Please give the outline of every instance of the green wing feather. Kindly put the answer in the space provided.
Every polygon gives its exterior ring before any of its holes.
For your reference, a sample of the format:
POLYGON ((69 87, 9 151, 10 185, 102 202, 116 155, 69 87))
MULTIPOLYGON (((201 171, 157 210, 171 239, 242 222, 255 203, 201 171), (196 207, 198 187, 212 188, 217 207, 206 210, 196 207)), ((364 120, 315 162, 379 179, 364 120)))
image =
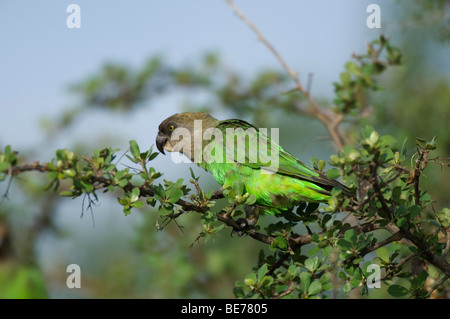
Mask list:
POLYGON ((352 195, 348 188, 337 181, 329 179, 322 173, 314 170, 286 151, 279 145, 274 142, 264 134, 256 127, 245 121, 237 119, 232 119, 219 122, 216 128, 220 129, 225 137, 226 133, 226 129, 234 129, 236 137, 233 144, 225 144, 226 154, 233 154, 233 160, 236 160, 238 145, 239 143, 246 142, 245 162, 239 161, 240 164, 256 169, 262 169, 271 170, 275 173, 284 175, 310 182, 319 187, 313 190, 326 195, 329 195, 333 187, 340 187, 348 195, 352 195), (252 140, 257 142, 261 139, 266 142, 267 147, 262 150, 259 146, 249 145, 252 140), (267 159, 271 161, 278 161, 278 167, 273 168, 269 165, 267 159), (276 148, 278 154, 272 154, 267 150, 272 150, 272 146, 276 148), (266 160, 263 163, 260 159, 262 158, 266 160))

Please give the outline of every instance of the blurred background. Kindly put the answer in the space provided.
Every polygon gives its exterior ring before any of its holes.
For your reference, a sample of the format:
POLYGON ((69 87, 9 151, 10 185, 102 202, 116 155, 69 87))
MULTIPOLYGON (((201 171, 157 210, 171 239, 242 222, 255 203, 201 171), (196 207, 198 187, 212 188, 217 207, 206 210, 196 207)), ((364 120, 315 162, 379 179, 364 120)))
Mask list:
MULTIPOLYGON (((223 0, 126 1, 13 1, 2 0, 0 6, 0 149, 10 144, 25 162, 49 161, 57 148, 66 148, 81 154, 91 154, 93 149, 111 146, 125 152, 132 138, 145 150, 154 144, 159 123, 173 113, 189 110, 207 111, 219 119, 239 117, 262 127, 280 127, 280 145, 307 163, 312 155, 325 160, 336 151, 321 124, 305 115, 292 113, 292 105, 303 102, 300 96, 285 93, 295 87, 275 58, 223 0), (70 14, 65 10, 73 2, 81 8, 81 28, 68 28, 66 21, 70 14)), ((191 213, 177 219, 184 228, 171 224, 162 231, 156 229, 157 212, 148 207, 133 210, 131 215, 125 216, 115 194, 102 194, 92 212, 86 210, 82 199, 61 198, 52 192, 42 192, 46 176, 28 172, 12 182, 7 197, 0 199, 0 298, 232 298, 234 284, 249 272, 264 245, 249 239, 223 235, 205 243, 196 241, 201 227, 198 214, 191 213), (81 267, 81 289, 70 289, 66 287, 67 266, 74 263, 81 267)), ((236 1, 236 4, 299 75, 300 80, 322 106, 333 106, 334 83, 353 53, 364 53, 368 42, 384 34, 403 52, 403 65, 390 70, 378 80, 384 90, 365 97, 369 112, 354 122, 371 124, 381 133, 392 135, 413 154, 416 136, 429 140, 436 135, 438 149, 434 156, 450 157, 450 1, 392 1, 323 0, 319 1, 236 1), (368 29, 366 7, 372 3, 380 5, 382 28, 368 29)), ((158 156, 152 164, 167 180, 190 179, 189 167, 193 168, 205 190, 219 188, 213 177, 191 164, 173 164, 169 156, 158 156)), ((438 168, 427 171, 424 185, 436 200, 436 208, 450 205, 449 172, 438 168)), ((5 181, 0 186, 0 195, 5 194, 8 185, 5 181)), ((345 123, 349 132, 358 127, 345 123)))

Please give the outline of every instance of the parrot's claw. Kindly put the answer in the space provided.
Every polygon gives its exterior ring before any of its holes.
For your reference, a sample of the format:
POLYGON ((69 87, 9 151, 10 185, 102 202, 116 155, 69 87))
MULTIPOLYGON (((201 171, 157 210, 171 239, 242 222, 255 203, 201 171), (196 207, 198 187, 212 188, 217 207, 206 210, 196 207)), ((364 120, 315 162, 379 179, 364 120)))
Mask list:
POLYGON ((244 236, 253 235, 257 232, 256 231, 254 227, 256 224, 255 220, 253 219, 240 218, 235 222, 239 225, 240 229, 233 229, 231 233, 231 238, 235 234, 236 234, 240 237, 244 236))
POLYGON ((248 236, 249 235, 253 235, 257 232, 256 231, 255 227, 258 221, 259 211, 260 211, 260 207, 256 205, 251 205, 249 206, 245 205, 246 218, 238 218, 236 221, 239 227, 239 229, 234 229, 231 233, 231 237, 235 233, 237 233, 239 237, 243 236, 244 235, 248 236))

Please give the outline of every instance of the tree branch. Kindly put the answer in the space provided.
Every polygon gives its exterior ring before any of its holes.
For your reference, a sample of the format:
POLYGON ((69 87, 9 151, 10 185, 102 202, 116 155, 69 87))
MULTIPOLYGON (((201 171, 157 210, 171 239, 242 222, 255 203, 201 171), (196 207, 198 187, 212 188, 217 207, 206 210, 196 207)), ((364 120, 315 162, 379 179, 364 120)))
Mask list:
POLYGON ((448 279, 450 278, 450 275, 446 275, 438 281, 430 290, 428 293, 429 296, 441 285, 448 279))
POLYGON ((450 276, 450 264, 445 260, 441 258, 434 254, 428 246, 424 242, 417 238, 408 230, 400 230, 402 237, 409 240, 421 251, 422 257, 432 264, 440 269, 448 276, 450 276))
MULTIPOLYGON (((407 240, 416 246, 421 252, 421 256, 429 262, 443 271, 447 277, 450 275, 450 265, 445 259, 438 256, 433 253, 428 245, 414 235, 408 230, 401 230, 396 227, 393 231, 386 226, 382 227, 372 222, 368 222, 350 227, 358 233, 365 233, 381 229, 387 229, 394 234, 385 240, 367 249, 367 252, 372 251, 393 241, 398 240, 407 240)), ((47 172, 54 171, 45 164, 41 164, 37 161, 32 164, 24 164, 10 167, 7 174, 14 176, 23 172, 32 171, 47 172)), ((297 249, 302 246, 312 242, 312 235, 308 234, 293 234, 287 238, 290 247, 297 249)), ((89 180, 92 185, 95 185, 95 189, 107 188, 109 186, 115 186, 112 181, 106 177, 99 170, 98 174, 89 175, 89 180)), ((210 208, 205 205, 200 205, 187 201, 183 199, 179 199, 175 204, 181 206, 184 211, 194 211, 203 214, 207 212, 210 208)), ((130 182, 120 188, 127 192, 131 192, 135 187, 139 187, 141 197, 151 197, 155 196, 155 192, 152 186, 145 185, 135 186, 130 182)), ((254 239, 266 244, 271 244, 275 240, 274 236, 256 232, 248 234, 254 239)), ((221 214, 217 214, 219 220, 234 229, 238 230, 242 230, 239 224, 229 216, 221 214)), ((379 185, 376 181, 373 188, 378 195, 383 208, 388 214, 392 214, 380 191, 379 185)), ((219 199, 224 197, 221 188, 218 191, 214 192, 210 199, 213 200, 219 199)), ((343 237, 347 228, 342 230, 337 236, 343 237)))

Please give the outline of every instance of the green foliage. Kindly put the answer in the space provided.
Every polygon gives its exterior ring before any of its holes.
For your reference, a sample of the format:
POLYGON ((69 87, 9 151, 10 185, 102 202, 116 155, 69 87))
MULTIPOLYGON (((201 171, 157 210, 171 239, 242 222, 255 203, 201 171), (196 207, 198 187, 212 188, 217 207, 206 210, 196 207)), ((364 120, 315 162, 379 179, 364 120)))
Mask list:
POLYGON ((160 58, 153 58, 146 62, 144 66, 137 71, 132 71, 126 66, 111 63, 105 64, 98 75, 93 76, 79 84, 71 86, 71 91, 84 96, 84 105, 90 105, 101 108, 122 109, 130 108, 147 98, 160 93, 166 88, 163 79, 168 77, 169 70, 160 58))
MULTIPOLYGON (((330 205, 317 215, 316 207, 309 209, 304 205, 299 207, 296 213, 302 217, 298 219, 310 230, 314 225, 315 231, 302 242, 293 233, 296 223, 286 216, 291 221, 287 223, 278 222, 267 227, 268 233, 275 237, 270 247, 275 253, 266 257, 262 252, 259 261, 264 267, 269 266, 271 279, 266 279, 264 286, 254 272, 236 285, 235 296, 243 298, 256 297, 284 297, 286 292, 297 297, 306 298, 329 297, 331 288, 337 289, 330 282, 330 276, 336 276, 342 286, 342 292, 346 294, 357 288, 363 294, 371 294, 374 290, 370 287, 368 266, 374 264, 379 266, 382 271, 381 282, 387 286, 388 293, 394 297, 407 297, 422 298, 430 296, 424 287, 426 279, 430 276, 425 269, 415 275, 403 261, 415 258, 423 260, 424 249, 441 257, 444 252, 445 244, 437 239, 448 231, 447 221, 450 216, 448 208, 440 213, 443 217, 433 211, 431 198, 421 191, 417 193, 413 183, 410 179, 410 169, 401 166, 403 156, 394 155, 395 141, 389 136, 380 136, 370 126, 362 130, 360 144, 356 147, 348 147, 341 153, 332 157, 329 163, 339 168, 348 184, 355 185, 368 181, 375 185, 369 188, 357 201, 338 198, 338 191, 330 201, 330 205), (335 214, 340 211, 347 211, 358 219, 360 225, 354 226, 342 222, 335 214), (389 230, 394 233, 388 238, 379 237, 376 232, 389 230), (377 257, 368 260, 368 254, 375 250, 377 257), (403 236, 414 239, 412 243, 407 241, 402 241, 403 236), (398 280, 411 282, 409 286, 403 286, 398 280), (297 246, 309 245, 305 252, 297 246)), ((426 142, 418 152, 423 159, 430 150, 430 142, 426 142)), ((418 162, 418 168, 423 167, 424 162, 418 162)), ((444 274, 433 274, 439 278, 444 274)))
POLYGON ((432 1, 416 0, 408 1, 408 6, 405 10, 408 14, 409 23, 414 23, 422 33, 424 28, 428 36, 436 39, 441 42, 446 42, 450 41, 450 19, 448 14, 450 10, 448 4, 448 0, 436 0, 432 1))
MULTIPOLYGON (((328 206, 321 207, 317 204, 301 205, 293 212, 283 215, 286 220, 266 225, 265 231, 270 240, 268 255, 261 251, 258 267, 241 282, 237 282, 234 291, 236 297, 290 297, 309 298, 330 297, 330 291, 337 288, 331 281, 331 277, 337 276, 344 294, 358 288, 362 294, 370 294, 368 265, 375 263, 384 271, 382 282, 388 286, 387 291, 394 297, 414 296, 419 298, 428 297, 424 285, 428 273, 424 270, 417 276, 402 263, 400 256, 410 253, 409 258, 422 258, 428 254, 443 256, 445 244, 438 240, 440 234, 445 234, 450 218, 449 209, 445 209, 437 214, 433 211, 431 196, 417 189, 417 179, 426 167, 429 152, 436 148, 434 137, 429 143, 418 138, 418 160, 415 167, 404 168, 405 156, 395 151, 395 140, 387 135, 380 136, 372 127, 365 127, 361 132, 359 145, 346 147, 343 151, 331 157, 329 162, 342 176, 347 185, 359 191, 358 199, 342 198, 340 190, 334 191, 328 206), (351 214, 359 221, 357 225, 352 225, 341 220, 338 213, 344 211, 351 214), (390 230, 393 235, 382 240, 376 232, 390 230), (301 224, 308 230, 308 235, 297 235, 296 231, 301 224), (396 282, 396 278, 410 281, 408 288, 396 282), (373 250, 377 256, 371 261, 367 257, 373 250), (365 188, 360 185, 371 185, 365 188)), ((91 157, 82 156, 82 162, 74 153, 67 150, 58 150, 53 161, 38 166, 47 173, 48 182, 47 189, 59 190, 62 180, 72 180, 71 190, 63 190, 59 195, 76 197, 91 193, 96 199, 98 190, 106 192, 121 190, 123 195, 117 199, 126 214, 130 214, 133 208, 140 208, 147 205, 158 207, 160 217, 164 219, 175 219, 187 209, 201 213, 202 230, 198 237, 206 242, 223 230, 240 205, 254 203, 254 198, 245 192, 241 181, 236 181, 231 189, 224 189, 223 196, 228 199, 228 206, 214 213, 215 203, 212 192, 205 193, 199 186, 197 177, 191 172, 197 194, 191 194, 183 179, 156 184, 155 180, 162 175, 147 165, 157 156, 151 149, 142 153, 135 141, 130 141, 130 155, 125 156, 138 167, 118 169, 119 163, 115 163, 116 151, 109 148, 95 151, 91 157)), ((4 167, 2 173, 7 172, 16 160, 9 146, 0 155, 4 167)))
MULTIPOLYGON (((118 150, 110 148, 92 150, 91 156, 81 156, 66 149, 57 150, 54 159, 46 163, 23 164, 9 145, 0 154, 0 182, 29 170, 45 172, 47 180, 46 190, 53 190, 63 196, 99 199, 100 192, 114 194, 125 215, 131 214, 134 209, 153 209, 157 215, 156 228, 161 230, 170 222, 189 212, 198 213, 200 228, 196 241, 206 242, 217 239, 226 231, 232 229, 246 234, 245 240, 255 239, 267 245, 260 252, 257 263, 243 279, 236 282, 233 293, 238 298, 324 298, 345 296, 356 291, 365 296, 376 294, 372 279, 374 265, 380 268, 378 283, 393 297, 427 298, 433 290, 426 286, 429 279, 444 285, 450 273, 447 254, 450 222, 450 208, 435 210, 432 196, 422 188, 421 179, 434 163, 449 167, 447 162, 430 157, 441 148, 436 136, 431 139, 416 138, 416 152, 409 157, 405 147, 400 147, 393 136, 381 134, 371 126, 361 126, 353 143, 349 143, 328 161, 332 168, 325 170, 325 160, 313 157, 310 164, 331 179, 340 178, 356 196, 344 197, 340 189, 335 188, 327 205, 302 203, 296 208, 250 230, 242 228, 237 218, 245 207, 255 203, 255 196, 246 192, 243 183, 239 179, 230 187, 215 192, 203 190, 192 170, 190 183, 196 191, 188 188, 183 178, 176 181, 160 180, 162 174, 151 164, 158 154, 151 149, 142 152, 137 142, 131 139, 126 156, 118 156, 118 150), (413 263, 422 265, 418 271, 413 263)), ((158 58, 149 60, 141 70, 133 71, 123 66, 107 65, 98 74, 72 89, 83 97, 83 107, 99 107, 107 109, 131 109, 151 96, 156 96, 173 87, 198 88, 208 91, 220 105, 241 114, 253 114, 259 122, 276 109, 289 113, 304 113, 299 105, 307 99, 296 90, 291 90, 289 77, 277 71, 262 71, 251 82, 235 74, 220 77, 220 62, 216 54, 207 54, 198 66, 187 65, 178 69, 171 68, 158 58), (273 87, 280 88, 288 93, 281 94, 273 87)), ((343 119, 354 119, 365 111, 370 92, 380 91, 377 77, 388 68, 402 63, 402 53, 382 36, 369 44, 366 54, 352 56, 354 60, 347 63, 338 83, 334 83, 336 96, 330 113, 343 119)), ((179 282, 186 283, 195 269, 186 265, 187 276, 178 270, 179 282)), ((72 112, 61 120, 66 124, 72 121, 77 112, 72 112)), ((151 256, 150 262, 159 258, 151 256)))
POLYGON ((23 265, 13 262, 7 262, 0 265, 0 281, 1 285, 0 296, 1 299, 39 299, 48 298, 48 295, 46 291, 44 279, 40 271, 36 267, 28 265, 23 265))
POLYGON ((334 83, 336 97, 334 101, 336 107, 336 111, 343 114, 357 115, 365 105, 365 97, 368 89, 376 91, 381 89, 375 80, 374 76, 381 74, 389 65, 400 65, 402 56, 399 50, 391 45, 388 39, 381 35, 380 38, 369 44, 367 53, 362 55, 353 55, 357 62, 350 61, 345 64, 346 71, 340 74, 340 82, 334 83), (385 47, 386 49, 386 55, 385 60, 380 60, 380 56, 385 47))
POLYGON ((11 146, 7 145, 4 150, 3 153, 0 153, 0 181, 2 181, 6 178, 9 168, 17 163, 17 153, 11 151, 11 146))

